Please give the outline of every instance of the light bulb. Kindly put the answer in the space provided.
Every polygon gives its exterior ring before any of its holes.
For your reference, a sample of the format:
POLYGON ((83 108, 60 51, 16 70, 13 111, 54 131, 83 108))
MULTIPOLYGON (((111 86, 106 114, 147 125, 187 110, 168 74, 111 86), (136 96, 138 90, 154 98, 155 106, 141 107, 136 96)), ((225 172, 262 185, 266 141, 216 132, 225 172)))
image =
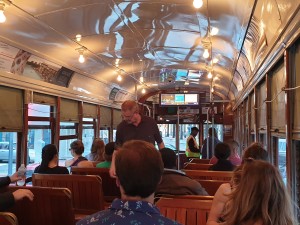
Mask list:
POLYGON ((214 92, 214 88, 212 86, 211 90, 212 94, 214 92))
POLYGON ((203 0, 194 0, 193 2, 193 6, 198 9, 199 8, 201 8, 203 4, 203 0))
POLYGON ((212 61, 214 64, 218 62, 220 60, 217 58, 213 58, 213 61, 212 61))
POLYGON ((218 28, 214 27, 212 27, 211 30, 210 35, 213 36, 217 34, 218 34, 219 30, 218 28))
POLYGON ((82 37, 80 34, 77 34, 76 37, 77 42, 80 42, 82 37))
POLYGON ((142 76, 140 76, 140 82, 144 82, 144 77, 142 76))
POLYGON ((118 81, 120 81, 118 82, 122 81, 122 76, 120 75, 118 75, 117 80, 118 81))
POLYGON ((0 23, 4 23, 6 21, 6 17, 4 13, 4 10, 0 10, 0 23))
POLYGON ((142 92, 144 95, 146 92, 146 91, 143 87, 142 92))
POLYGON ((209 52, 207 48, 204 50, 203 56, 204 58, 208 58, 209 56, 209 52))
POLYGON ((207 76, 210 80, 213 76, 210 70, 207 76))
POLYGON ((80 53, 79 60, 80 63, 84 63, 85 61, 85 57, 84 59, 83 53, 80 53))

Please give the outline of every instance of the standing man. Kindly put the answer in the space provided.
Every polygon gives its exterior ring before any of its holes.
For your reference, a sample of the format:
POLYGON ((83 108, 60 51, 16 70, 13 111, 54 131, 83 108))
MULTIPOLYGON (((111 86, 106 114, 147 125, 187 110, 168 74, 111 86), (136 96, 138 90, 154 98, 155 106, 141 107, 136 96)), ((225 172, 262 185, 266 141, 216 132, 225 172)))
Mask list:
POLYGON ((189 157, 200 158, 200 149, 195 138, 197 135, 199 131, 200 130, 196 127, 192 127, 191 130, 190 136, 187 138, 186 145, 186 156, 189 157))
POLYGON ((139 107, 136 101, 128 100, 122 103, 121 110, 123 121, 118 125, 116 135, 116 142, 118 146, 122 146, 124 142, 131 140, 142 140, 153 144, 157 143, 159 150, 165 147, 156 122, 153 118, 147 116, 143 116, 139 114, 139 107))

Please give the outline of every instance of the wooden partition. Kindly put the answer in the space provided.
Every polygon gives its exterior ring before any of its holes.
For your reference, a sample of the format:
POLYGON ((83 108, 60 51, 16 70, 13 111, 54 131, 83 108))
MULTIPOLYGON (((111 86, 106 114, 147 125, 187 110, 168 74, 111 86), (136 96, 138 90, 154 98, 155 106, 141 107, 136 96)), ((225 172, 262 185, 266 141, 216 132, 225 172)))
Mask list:
POLYGON ((93 175, 85 176, 77 175, 55 174, 33 174, 32 182, 33 186, 54 187, 64 187, 70 189, 72 196, 73 204, 76 214, 82 214, 81 217, 85 215, 89 215, 104 209, 104 198, 102 188, 102 181, 100 177, 93 175))
POLYGON ((111 202, 114 198, 120 198, 120 191, 116 184, 116 179, 111 177, 110 177, 108 168, 87 168, 75 167, 71 167, 71 172, 74 176, 74 174, 81 175, 96 175, 100 176, 102 180, 102 184, 104 196, 104 200, 107 202, 111 202))
POLYGON ((230 181, 232 177, 233 173, 232 171, 217 171, 193 170, 183 170, 186 174, 188 176, 193 179, 198 180, 219 180, 230 181))
POLYGON ((75 224, 75 218, 72 203, 71 193, 69 189, 65 188, 34 187, 24 187, 10 186, 8 191, 15 191, 18 189, 28 189, 33 192, 35 200, 31 201, 26 198, 22 200, 16 202, 14 206, 7 211, 11 212, 16 215, 18 219, 19 225, 73 225, 75 224))
POLYGON ((176 221, 181 224, 186 225, 206 225, 207 218, 212 204, 212 200, 193 199, 189 198, 167 198, 161 197, 155 205, 160 209, 161 214, 168 218, 176 221))
POLYGON ((201 185, 207 192, 210 196, 214 196, 216 192, 220 186, 220 185, 224 183, 228 183, 230 181, 220 180, 198 180, 197 178, 197 180, 201 185))

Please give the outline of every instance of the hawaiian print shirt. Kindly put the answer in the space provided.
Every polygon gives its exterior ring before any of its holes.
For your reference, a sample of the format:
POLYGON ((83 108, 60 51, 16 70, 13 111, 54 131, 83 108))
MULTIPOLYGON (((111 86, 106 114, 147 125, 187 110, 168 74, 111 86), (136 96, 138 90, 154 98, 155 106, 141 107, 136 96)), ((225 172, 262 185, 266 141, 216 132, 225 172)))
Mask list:
POLYGON ((115 225, 127 225, 125 224, 132 225, 179 225, 178 223, 167 218, 161 215, 158 208, 152 204, 148 202, 142 201, 123 201, 119 199, 115 199, 109 209, 102 211, 98 212, 83 219, 79 221, 76 225, 96 225, 100 224, 115 225))

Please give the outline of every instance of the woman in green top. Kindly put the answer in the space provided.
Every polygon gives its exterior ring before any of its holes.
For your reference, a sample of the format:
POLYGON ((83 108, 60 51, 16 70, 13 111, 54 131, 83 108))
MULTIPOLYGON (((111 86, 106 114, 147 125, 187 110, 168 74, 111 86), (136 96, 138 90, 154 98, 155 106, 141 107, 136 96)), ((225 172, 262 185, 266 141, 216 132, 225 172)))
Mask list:
POLYGON ((98 168, 110 168, 112 159, 112 156, 115 149, 115 142, 110 142, 105 145, 105 150, 104 155, 105 161, 103 162, 98 163, 96 166, 98 168))

